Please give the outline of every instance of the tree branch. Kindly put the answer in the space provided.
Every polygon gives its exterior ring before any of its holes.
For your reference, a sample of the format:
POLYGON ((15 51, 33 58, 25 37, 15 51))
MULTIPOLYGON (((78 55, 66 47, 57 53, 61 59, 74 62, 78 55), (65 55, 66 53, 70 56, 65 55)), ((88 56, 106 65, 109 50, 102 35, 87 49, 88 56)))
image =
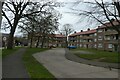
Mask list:
POLYGON ((15 11, 10 8, 10 6, 6 3, 5 3, 9 10, 14 14, 15 14, 15 11))
POLYGON ((9 19, 6 15, 4 11, 2 9, 2 13, 4 17, 5 17, 8 22, 11 28, 12 27, 13 27, 10 20, 9 19))

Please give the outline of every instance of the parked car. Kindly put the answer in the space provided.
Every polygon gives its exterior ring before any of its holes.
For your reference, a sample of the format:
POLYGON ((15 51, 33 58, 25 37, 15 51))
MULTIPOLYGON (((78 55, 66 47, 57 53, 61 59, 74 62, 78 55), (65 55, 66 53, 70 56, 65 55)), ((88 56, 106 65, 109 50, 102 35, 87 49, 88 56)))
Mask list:
POLYGON ((54 45, 50 45, 49 48, 56 48, 56 46, 54 45))
POLYGON ((76 49, 78 47, 74 46, 69 46, 66 48, 72 49, 76 49))

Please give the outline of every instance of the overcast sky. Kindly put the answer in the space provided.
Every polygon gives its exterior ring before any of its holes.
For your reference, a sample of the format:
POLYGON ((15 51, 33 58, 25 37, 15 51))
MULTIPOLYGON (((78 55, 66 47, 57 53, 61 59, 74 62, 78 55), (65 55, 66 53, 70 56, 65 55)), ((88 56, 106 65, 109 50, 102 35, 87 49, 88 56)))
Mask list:
MULTIPOLYGON (((95 24, 94 26, 88 25, 86 27, 87 20, 85 21, 86 20, 82 21, 82 18, 81 20, 80 16, 70 13, 67 12, 73 12, 70 8, 74 7, 73 3, 77 1, 75 0, 59 0, 57 1, 64 2, 65 2, 65 6, 63 7, 61 7, 57 9, 62 15, 62 17, 59 21, 61 25, 60 24, 59 29, 61 29, 63 25, 69 23, 67 24, 72 24, 73 25, 73 29, 78 32, 81 30, 87 30, 87 28, 92 28, 90 29, 96 28, 95 24)), ((78 8, 85 9, 86 9, 86 6, 84 5, 79 5, 78 8)))
MULTIPOLYGON (((64 24, 72 24, 73 25, 73 29, 78 32, 81 30, 87 30, 87 28, 89 28, 93 29, 97 27, 97 25, 92 24, 94 25, 90 24, 92 25, 87 25, 86 27, 87 20, 82 21, 82 19, 80 19, 80 16, 73 14, 67 12, 74 12, 69 8, 74 7, 72 3, 76 2, 78 0, 56 0, 59 2, 64 2, 65 4, 64 3, 65 6, 64 7, 56 8, 56 10, 58 10, 62 15, 62 17, 59 21, 60 24, 59 29, 61 29, 64 24)), ((85 9, 86 9, 86 6, 82 4, 78 6, 78 8, 85 9)), ((17 30, 15 33, 15 35, 21 35, 18 29, 17 30)), ((2 30, 3 33, 9 33, 9 31, 4 31, 2 30)), ((83 0, 86 1, 94 1, 92 0, 83 0)), ((111 0, 107 0, 105 1, 109 1, 111 0)), ((57 31, 56 33, 58 33, 57 31)))
MULTIPOLYGON (((93 2, 96 0, 56 0, 60 2, 65 2, 65 6, 63 7, 61 7, 57 9, 62 15, 62 17, 59 21, 61 25, 59 27, 60 30, 64 24, 68 23, 73 25, 73 29, 78 32, 82 30, 87 30, 88 28, 93 29, 97 28, 97 26, 101 24, 97 23, 99 24, 95 24, 98 22, 93 22, 92 24, 88 24, 88 21, 84 19, 77 15, 70 13, 66 13, 69 12, 75 12, 69 8, 74 8, 74 7, 81 10, 87 9, 91 9, 90 8, 88 5, 81 3, 80 4, 76 6, 77 5, 72 5, 77 1, 88 1, 86 2, 90 1, 91 2, 92 1, 93 2)), ((103 1, 107 2, 111 2, 113 0, 103 0, 103 1)), ((101 0, 97 0, 99 3, 101 0)))

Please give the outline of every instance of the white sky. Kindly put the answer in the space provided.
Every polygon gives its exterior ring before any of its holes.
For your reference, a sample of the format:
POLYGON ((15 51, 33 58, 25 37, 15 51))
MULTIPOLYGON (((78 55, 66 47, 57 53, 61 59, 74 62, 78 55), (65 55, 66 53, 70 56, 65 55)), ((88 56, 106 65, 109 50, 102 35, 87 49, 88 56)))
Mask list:
MULTIPOLYGON (((56 8, 62 15, 62 17, 59 21, 60 24, 59 29, 61 29, 64 24, 69 23, 67 24, 72 24, 73 25, 73 29, 78 32, 78 31, 83 30, 87 30, 87 28, 91 28, 92 29, 98 27, 95 25, 90 26, 92 25, 90 25, 86 26, 87 21, 80 22, 78 21, 83 19, 80 19, 80 17, 76 15, 69 13, 66 12, 71 12, 73 11, 69 8, 73 6, 70 4, 74 2, 77 0, 56 0, 60 2, 65 2, 66 3, 64 7, 56 8)), ((15 33, 15 35, 21 35, 18 29, 17 30, 15 33)), ((81 5, 78 7, 86 9, 84 5, 81 5)), ((2 31, 4 30, 0 31, 4 33, 9 33, 8 29, 7 31, 2 31)), ((86 1, 95 1, 93 0, 83 0, 86 1)), ((107 1, 112 1, 110 0, 104 0, 107 1)), ((57 31, 56 33, 58 33, 57 31)))
MULTIPOLYGON (((56 1, 65 2, 66 3, 65 6, 57 9, 63 16, 59 21, 61 25, 59 27, 60 30, 64 24, 68 23, 73 25, 73 29, 78 32, 81 30, 87 30, 88 28, 93 29, 94 29, 98 26, 94 24, 94 23, 90 25, 87 25, 86 27, 87 20, 81 21, 83 20, 79 18, 81 17, 74 14, 68 13, 66 12, 73 12, 70 8, 74 6, 70 3, 72 3, 78 1, 79 0, 58 0, 56 1)), ((79 9, 83 9, 81 10, 88 9, 89 9, 89 7, 84 5, 85 4, 82 4, 76 7, 79 9)), ((79 1, 95 1, 93 0, 80 0, 79 1)), ((103 1, 109 2, 113 1, 111 0, 105 0, 103 1)), ((98 2, 102 0, 97 0, 98 2)))
MULTIPOLYGON (((70 4, 72 3, 70 2, 75 2, 75 0, 57 0, 61 2, 66 2, 65 6, 57 9, 62 15, 62 17, 59 21, 61 25, 59 27, 60 30, 64 24, 69 23, 67 24, 72 24, 73 25, 73 29, 78 32, 81 30, 85 30, 91 26, 86 26, 86 21, 82 22, 79 22, 80 17, 74 14, 68 13, 66 12, 74 12, 69 8, 74 6, 70 4)), ((85 8, 85 6, 83 5, 81 5, 78 7, 85 8)), ((94 26, 90 28, 95 28, 95 26, 94 26)))

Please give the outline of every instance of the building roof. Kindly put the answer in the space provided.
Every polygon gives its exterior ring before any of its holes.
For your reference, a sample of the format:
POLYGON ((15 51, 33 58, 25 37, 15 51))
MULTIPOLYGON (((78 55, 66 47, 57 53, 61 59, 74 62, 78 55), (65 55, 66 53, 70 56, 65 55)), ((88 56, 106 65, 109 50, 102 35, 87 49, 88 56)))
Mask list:
POLYGON ((54 34, 56 38, 57 37, 67 37, 61 34, 54 34))
MULTIPOLYGON (((112 24, 109 22, 105 23, 104 25, 98 26, 97 30, 98 29, 100 29, 108 27, 112 27, 112 24)), ((119 23, 118 21, 113 21, 113 25, 120 25, 120 22, 119 24, 120 20, 119 19, 119 23)))
POLYGON ((81 32, 79 32, 69 35, 69 36, 73 37, 71 36, 75 36, 83 34, 91 34, 96 32, 96 29, 94 29, 90 30, 81 32))
MULTIPOLYGON (((96 29, 89 30, 87 31, 79 32, 69 35, 69 36, 73 37, 71 36, 76 36, 82 34, 88 34, 95 33, 97 29, 100 29, 108 27, 112 27, 112 24, 109 22, 105 23, 105 24, 100 26, 96 29)), ((113 24, 116 25, 120 25, 120 22, 119 24, 120 20, 119 21, 119 22, 115 20, 114 22, 113 20, 113 24)))
POLYGON ((67 37, 61 34, 49 34, 49 38, 50 37, 62 38, 67 37))

